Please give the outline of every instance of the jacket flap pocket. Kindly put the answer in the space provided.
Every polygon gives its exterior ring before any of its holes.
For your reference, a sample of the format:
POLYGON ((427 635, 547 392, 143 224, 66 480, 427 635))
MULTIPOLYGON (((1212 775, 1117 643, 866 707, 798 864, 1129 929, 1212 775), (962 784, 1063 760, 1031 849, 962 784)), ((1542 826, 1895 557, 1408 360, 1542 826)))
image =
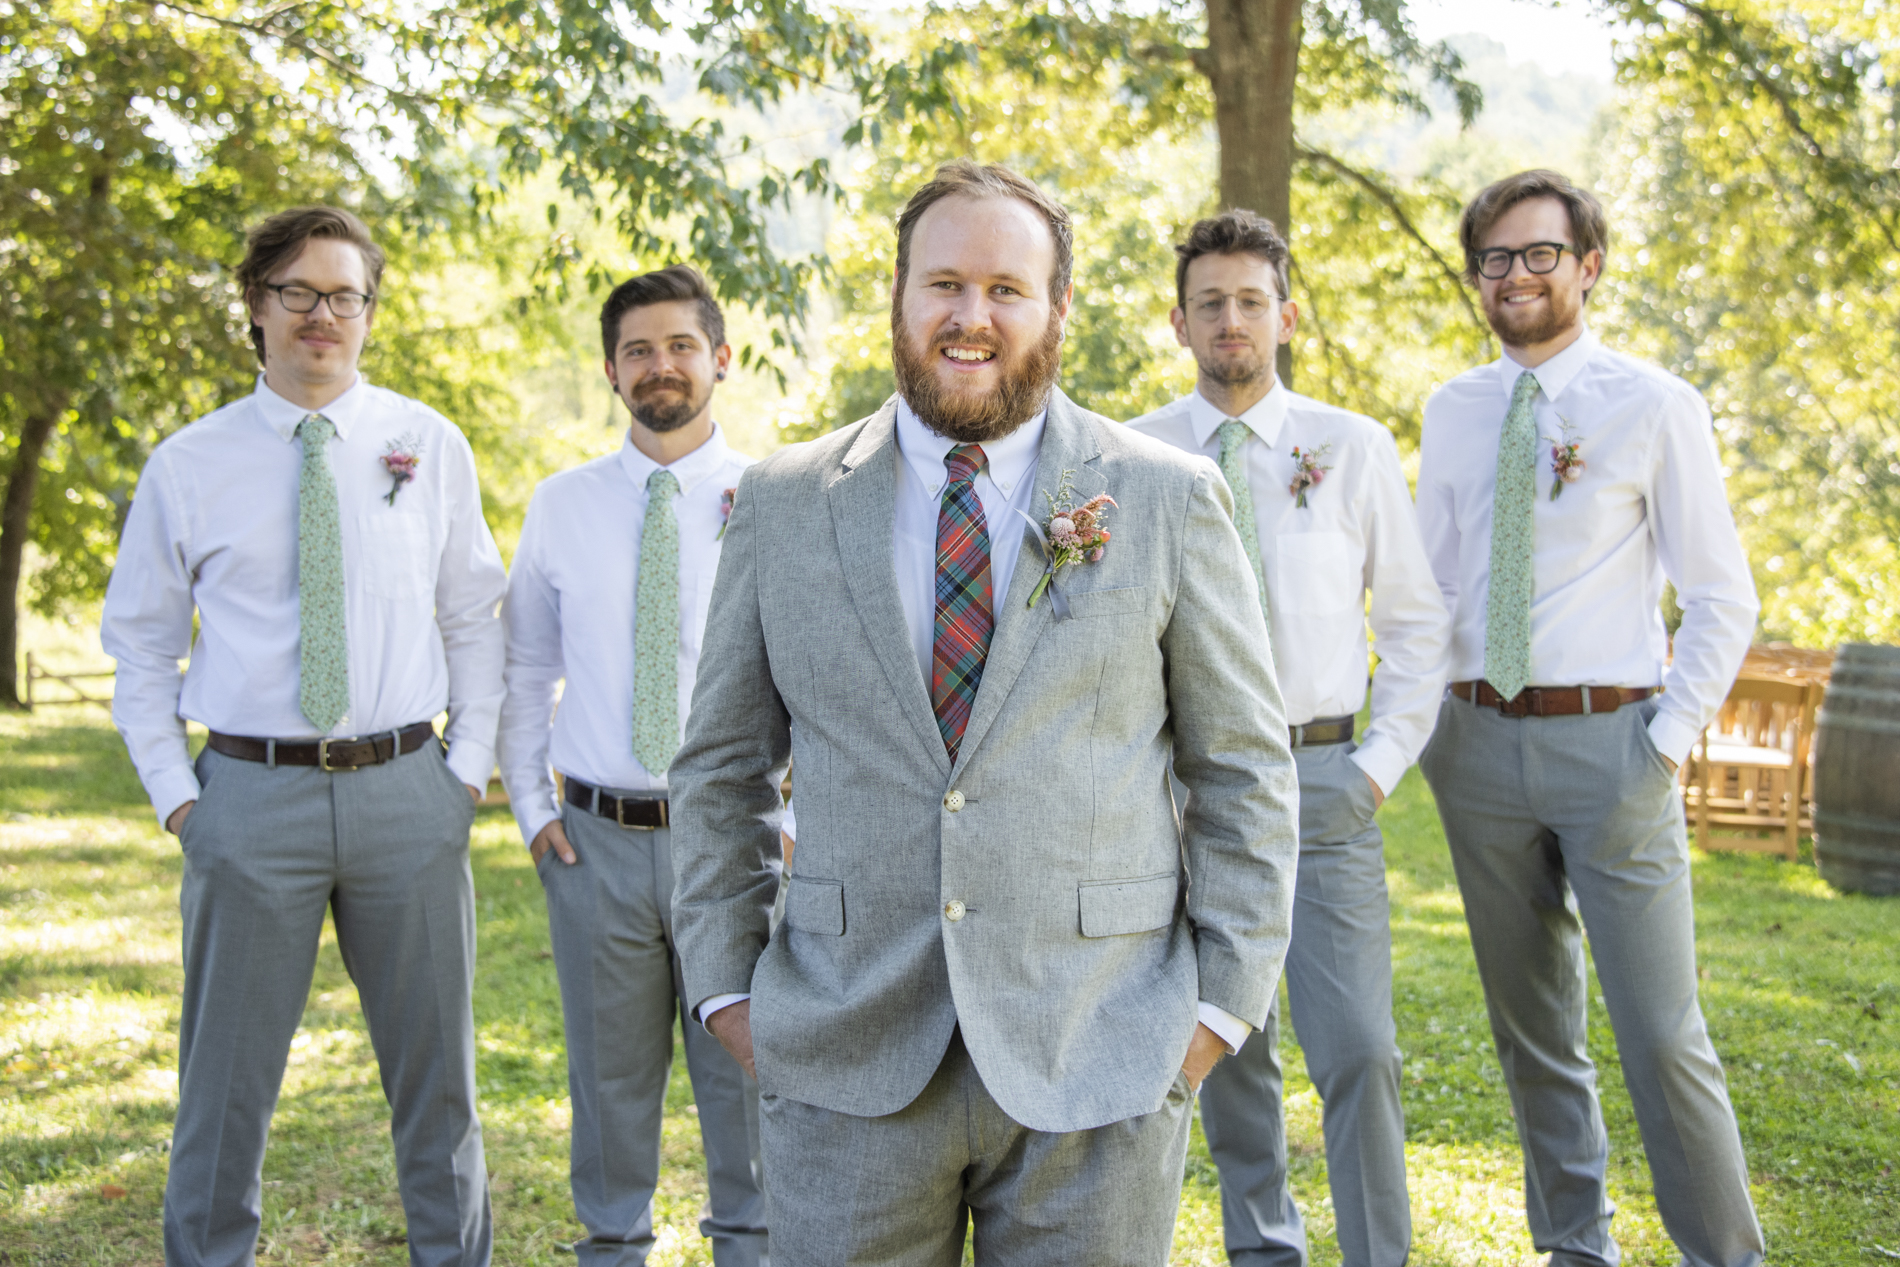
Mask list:
POLYGON ((1077 619, 1108 616, 1143 611, 1147 605, 1148 587, 1137 586, 1115 589, 1065 593, 1073 617, 1077 619))
POLYGON ((817 880, 794 876, 790 881, 786 896, 784 921, 798 931, 822 935, 841 936, 845 930, 845 916, 841 881, 817 880))
POLYGON ((1082 935, 1089 937, 1105 937, 1167 928, 1173 923, 1180 889, 1178 876, 1171 872, 1146 878, 1085 883, 1080 886, 1080 914, 1082 935))

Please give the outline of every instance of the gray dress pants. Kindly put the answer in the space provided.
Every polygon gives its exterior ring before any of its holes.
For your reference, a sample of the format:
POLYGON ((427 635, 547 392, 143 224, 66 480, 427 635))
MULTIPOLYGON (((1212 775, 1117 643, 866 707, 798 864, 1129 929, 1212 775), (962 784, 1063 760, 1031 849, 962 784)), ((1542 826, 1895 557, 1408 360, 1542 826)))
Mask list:
MULTIPOLYGON (((1311 1078, 1322 1099, 1324 1138, 1338 1244, 1345 1267, 1400 1267, 1409 1255, 1411 1228, 1405 1165, 1399 1058, 1392 1012, 1391 936, 1382 842, 1370 783, 1351 758, 1352 744, 1295 749, 1300 789, 1300 851, 1291 936, 1285 972, 1293 1021, 1311 1078)), ((1306 1232, 1289 1190, 1276 1005, 1264 1029, 1215 1066, 1200 1091, 1201 1120, 1212 1158, 1219 1169, 1226 1251, 1235 1267, 1303 1267, 1307 1260, 1306 1232)))
POLYGON ((1184 1073, 1178 1075, 1160 1110, 1089 1130, 1060 1133, 1034 1131, 1009 1119, 985 1088, 956 1030, 939 1068, 918 1098, 894 1114, 858 1117, 774 1095, 761 1096, 764 1151, 772 1181, 772 1253, 778 1267, 958 1267, 972 1220, 977 1267, 1166 1267, 1181 1188, 1194 1098, 1184 1073))
POLYGON ((475 940, 468 834, 475 810, 467 790, 446 767, 439 745, 432 743, 383 765, 339 773, 242 761, 206 749, 196 763, 203 790, 182 831, 185 990, 180 1026, 179 1099, 163 1213, 168 1267, 249 1267, 261 1218, 261 1165, 288 1055, 311 985, 325 910, 333 910, 340 951, 359 995, 388 1101, 410 1261, 418 1267, 485 1267, 491 1256, 491 1221, 482 1139, 477 1116, 471 997, 475 940))
MULTIPOLYGON (((572 1110, 571 1184, 577 1215, 589 1234, 573 1246, 583 1267, 641 1267, 655 1243, 652 1201, 659 1179, 663 1114, 673 1052, 674 1024, 683 1015, 683 985, 672 935, 673 875, 669 831, 631 829, 568 805, 562 821, 579 862, 569 867, 550 849, 539 861, 563 1006, 572 1110)), ((695 1018, 683 1024, 686 1056, 708 1171, 709 1203, 699 1223, 718 1267, 756 1267, 766 1261, 765 1202, 760 1164, 757 1085, 695 1018)))
POLYGON ((1746 1165, 1721 1066, 1708 1038, 1697 995, 1692 894, 1683 811, 1673 775, 1647 735, 1653 702, 1589 716, 1511 718, 1448 694, 1420 765, 1434 791, 1455 865, 1477 964, 1525 1161, 1527 1218, 1535 1246, 1557 1267, 1605 1267, 1620 1261, 1605 1184, 1608 1146, 1586 1043, 1585 931, 1651 1172, 1658 1211, 1685 1264, 1695 1267, 1753 1267, 1763 1261, 1763 1239, 1750 1198, 1746 1165))

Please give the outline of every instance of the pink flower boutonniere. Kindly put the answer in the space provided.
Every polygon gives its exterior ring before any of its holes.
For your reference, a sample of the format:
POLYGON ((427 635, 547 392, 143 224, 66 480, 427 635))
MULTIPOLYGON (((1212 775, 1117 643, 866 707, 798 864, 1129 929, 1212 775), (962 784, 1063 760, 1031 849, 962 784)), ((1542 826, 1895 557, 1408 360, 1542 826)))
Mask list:
POLYGON ((1564 421, 1562 439, 1550 439, 1554 479, 1551 487, 1550 500, 1556 500, 1563 490, 1565 484, 1577 482, 1585 471, 1587 464, 1579 455, 1580 441, 1572 438, 1572 425, 1564 421))
POLYGON ((722 491, 720 504, 721 526, 715 537, 715 541, 722 540, 728 525, 733 506, 736 488, 727 488, 722 491))
POLYGON ((393 506, 397 495, 404 486, 415 479, 421 456, 421 446, 418 438, 406 434, 389 442, 380 461, 392 479, 391 489, 384 497, 385 503, 393 506))
MULTIPOLYGON (((1107 508, 1118 508, 1117 503, 1106 493, 1097 495, 1080 505, 1074 505, 1070 481, 1073 471, 1064 471, 1054 495, 1047 495, 1051 512, 1043 526, 1029 521, 1043 547, 1047 568, 1029 597, 1027 606, 1033 608, 1046 590, 1050 589, 1060 568, 1103 559, 1111 534, 1104 521, 1107 508)), ((1066 605, 1058 591, 1054 600, 1058 619, 1066 617, 1066 605)))
POLYGON ((1307 504, 1306 490, 1318 486, 1323 480, 1325 472, 1334 469, 1329 465, 1322 465, 1322 460, 1329 455, 1332 446, 1330 442, 1313 449, 1303 450, 1296 446, 1290 451, 1296 463, 1294 476, 1288 489, 1296 498, 1296 508, 1305 508, 1307 504))

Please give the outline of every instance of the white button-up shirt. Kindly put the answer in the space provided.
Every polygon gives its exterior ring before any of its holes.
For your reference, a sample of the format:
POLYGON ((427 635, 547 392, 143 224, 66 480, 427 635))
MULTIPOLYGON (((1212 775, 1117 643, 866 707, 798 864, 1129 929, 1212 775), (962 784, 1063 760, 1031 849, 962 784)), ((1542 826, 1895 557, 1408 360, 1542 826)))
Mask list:
MULTIPOLYGON (((636 600, 642 534, 649 503, 648 479, 660 467, 628 440, 619 451, 548 478, 536 487, 508 581, 506 697, 500 727, 502 774, 526 842, 560 814, 552 770, 598 787, 664 793, 667 772, 647 770, 632 752, 636 600), (556 709, 556 688, 567 682, 556 709)), ((679 539, 678 717, 683 728, 687 718, 720 554, 725 515, 723 499, 753 460, 732 450, 717 425, 706 443, 668 466, 681 490, 672 498, 679 539)))
MULTIPOLYGON (((1606 349, 1587 331, 1576 342, 1532 371, 1540 387, 1533 406, 1538 436, 1531 620, 1531 684, 1665 687, 1648 733, 1661 754, 1679 764, 1726 697, 1746 653, 1759 603, 1728 505, 1708 408, 1696 389, 1664 370, 1606 349), (1585 469, 1552 500, 1552 446, 1576 441, 1585 469), (1672 658, 1659 604, 1665 576, 1675 585, 1683 615, 1672 658)), ((1462 374, 1431 396, 1424 413, 1418 500, 1421 525, 1437 581, 1453 614, 1452 681, 1482 678, 1496 465, 1502 427, 1522 367, 1505 358, 1462 374)))
MULTIPOLYGON (((1422 750, 1433 728, 1446 679, 1450 621, 1427 562, 1395 443, 1387 429, 1376 422, 1294 393, 1277 381, 1269 393, 1238 418, 1253 433, 1242 449, 1269 598, 1272 653, 1290 724, 1356 714, 1367 699, 1369 623, 1380 663, 1371 685, 1371 722, 1351 758, 1388 796, 1422 750), (1324 481, 1308 489, 1303 509, 1290 489, 1297 468, 1292 449, 1311 454, 1326 447, 1324 481)), ((1229 418, 1197 392, 1131 423, 1130 427, 1187 451, 1219 460, 1218 428, 1229 418)))
POLYGON ((350 704, 331 736, 369 735, 432 718, 447 708, 448 765, 465 784, 484 788, 495 763, 495 732, 502 694, 503 633, 496 610, 505 589, 505 569, 483 518, 474 457, 462 433, 432 408, 361 380, 322 410, 309 411, 278 396, 260 378, 255 393, 187 426, 157 446, 141 475, 105 600, 101 634, 104 650, 118 661, 113 714, 161 822, 201 792, 186 748, 186 718, 228 734, 285 740, 320 738, 301 712, 298 579, 299 489, 303 452, 296 430, 307 413, 319 412, 336 427, 327 449, 340 507, 350 704), (394 482, 381 459, 394 450, 417 455, 416 477, 389 497, 394 482), (190 655, 182 682, 177 663, 190 655), (194 608, 200 632, 192 643, 194 608))

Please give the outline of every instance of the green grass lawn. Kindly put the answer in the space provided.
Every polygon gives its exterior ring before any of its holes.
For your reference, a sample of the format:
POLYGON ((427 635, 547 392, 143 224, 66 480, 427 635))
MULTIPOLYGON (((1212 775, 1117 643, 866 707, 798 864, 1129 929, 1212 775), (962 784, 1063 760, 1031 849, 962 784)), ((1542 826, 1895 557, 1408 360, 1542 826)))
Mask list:
MULTIPOLYGON (((103 709, 68 707, 0 720, 0 1264, 158 1263, 181 980, 176 905, 180 860, 174 841, 159 832, 103 709)), ((1900 1249, 1900 902, 1836 895, 1803 865, 1758 857, 1696 856, 1704 1008, 1729 1078, 1775 1263, 1836 1266, 1891 1261, 1900 1249)), ((1448 857, 1428 792, 1413 773, 1381 813, 1388 839, 1417 1265, 1535 1263, 1523 1222, 1518 1156, 1448 857)), ((473 837, 482 944, 476 995, 481 1087, 501 1265, 569 1261, 561 1246, 579 1233, 566 1196, 566 1090, 558 998, 539 887, 505 810, 484 810, 473 837)), ((406 1260, 382 1095, 354 991, 327 934, 303 1025, 296 1040, 266 1164, 264 1261, 396 1264, 406 1260)), ((1616 1228, 1629 1263, 1667 1267, 1677 1261, 1657 1218, 1607 1019, 1599 1005, 1590 1016, 1612 1146, 1616 1228)), ((677 1066, 668 1105, 658 1264, 710 1263, 695 1226, 704 1191, 690 1089, 677 1066)), ((1288 1113, 1296 1182, 1318 1264, 1335 1263, 1317 1100, 1289 1040, 1288 1113)), ((1196 1133, 1173 1262, 1217 1265, 1222 1259, 1215 1173, 1196 1133)))

